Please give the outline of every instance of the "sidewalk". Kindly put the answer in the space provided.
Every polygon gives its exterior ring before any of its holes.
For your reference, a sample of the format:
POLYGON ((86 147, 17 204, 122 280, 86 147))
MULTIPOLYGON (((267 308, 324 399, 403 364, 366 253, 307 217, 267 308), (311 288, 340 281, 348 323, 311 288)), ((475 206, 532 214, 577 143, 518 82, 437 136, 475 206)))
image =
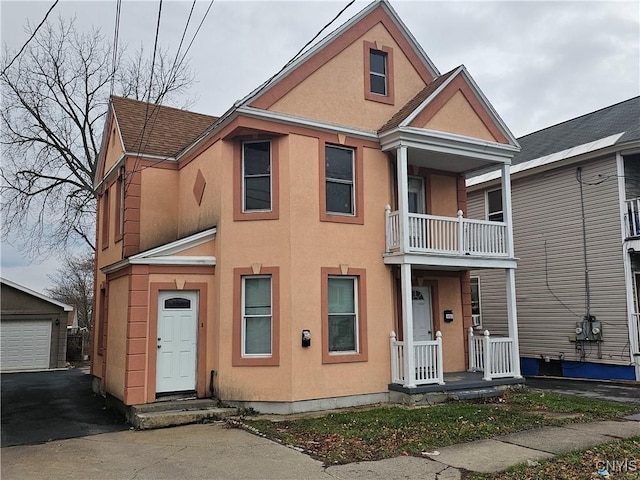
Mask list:
POLYGON ((142 431, 129 430, 48 442, 43 444, 6 447, 2 449, 1 475, 3 479, 112 479, 133 478, 137 480, 184 479, 318 479, 327 480, 368 479, 390 479, 453 480, 462 478, 463 470, 488 473, 503 470, 517 463, 545 459, 566 451, 585 448, 599 443, 640 435, 640 413, 619 421, 606 421, 537 429, 469 443, 445 447, 422 458, 405 456, 382 460, 324 467, 322 463, 296 450, 239 429, 227 429, 222 423, 190 425, 165 429, 142 431), (60 461, 65 458, 75 461, 60 461))

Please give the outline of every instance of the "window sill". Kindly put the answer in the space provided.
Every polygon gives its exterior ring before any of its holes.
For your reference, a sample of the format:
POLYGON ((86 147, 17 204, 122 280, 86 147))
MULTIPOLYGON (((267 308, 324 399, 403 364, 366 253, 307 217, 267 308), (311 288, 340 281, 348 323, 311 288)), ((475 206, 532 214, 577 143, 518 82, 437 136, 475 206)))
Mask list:
POLYGON ((323 356, 323 364, 351 363, 360 362, 364 362, 368 361, 368 356, 363 353, 324 353, 323 356))

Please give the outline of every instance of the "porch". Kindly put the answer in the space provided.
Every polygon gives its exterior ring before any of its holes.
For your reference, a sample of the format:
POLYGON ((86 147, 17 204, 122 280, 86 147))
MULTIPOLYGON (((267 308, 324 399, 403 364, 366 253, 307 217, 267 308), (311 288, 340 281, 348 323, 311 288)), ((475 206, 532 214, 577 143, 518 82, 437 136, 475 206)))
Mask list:
POLYGON ((466 385, 475 388, 482 386, 489 387, 500 384, 522 383, 516 339, 509 337, 492 337, 487 329, 481 336, 475 335, 471 327, 468 332, 468 375, 444 373, 442 335, 439 330, 434 341, 411 341, 411 355, 406 356, 407 349, 404 341, 397 340, 395 332, 390 333, 391 363, 391 382, 389 389, 406 393, 419 393, 439 391, 457 390, 466 385))

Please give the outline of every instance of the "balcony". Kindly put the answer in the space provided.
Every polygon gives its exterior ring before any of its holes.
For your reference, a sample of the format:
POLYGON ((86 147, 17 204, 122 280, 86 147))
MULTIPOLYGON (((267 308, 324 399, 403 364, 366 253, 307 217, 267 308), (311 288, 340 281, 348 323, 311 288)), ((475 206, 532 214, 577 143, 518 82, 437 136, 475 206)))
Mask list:
POLYGON ((409 213, 408 217, 405 247, 403 249, 403 236, 399 211, 393 211, 387 206, 386 211, 386 245, 385 264, 402 263, 397 258, 408 255, 412 257, 410 263, 446 267, 473 268, 515 268, 515 260, 509 256, 507 238, 507 223, 500 222, 464 219, 462 211, 458 211, 457 218, 413 213, 409 213))

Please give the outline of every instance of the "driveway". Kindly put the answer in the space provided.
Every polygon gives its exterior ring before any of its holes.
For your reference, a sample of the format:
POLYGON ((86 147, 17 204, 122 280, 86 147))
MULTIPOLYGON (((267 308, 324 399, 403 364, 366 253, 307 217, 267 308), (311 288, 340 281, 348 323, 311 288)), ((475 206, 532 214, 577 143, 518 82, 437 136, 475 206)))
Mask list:
POLYGON ((592 380, 577 380, 560 378, 528 377, 526 386, 533 389, 547 390, 555 392, 604 400, 636 404, 640 405, 640 383, 626 382, 616 382, 592 380))
POLYGON ((91 386, 93 376, 80 369, 21 373, 4 373, 0 375, 1 407, 1 447, 7 446, 37 444, 54 440, 74 438, 129 429, 124 419, 111 410, 106 409, 103 397, 93 394, 91 386))

